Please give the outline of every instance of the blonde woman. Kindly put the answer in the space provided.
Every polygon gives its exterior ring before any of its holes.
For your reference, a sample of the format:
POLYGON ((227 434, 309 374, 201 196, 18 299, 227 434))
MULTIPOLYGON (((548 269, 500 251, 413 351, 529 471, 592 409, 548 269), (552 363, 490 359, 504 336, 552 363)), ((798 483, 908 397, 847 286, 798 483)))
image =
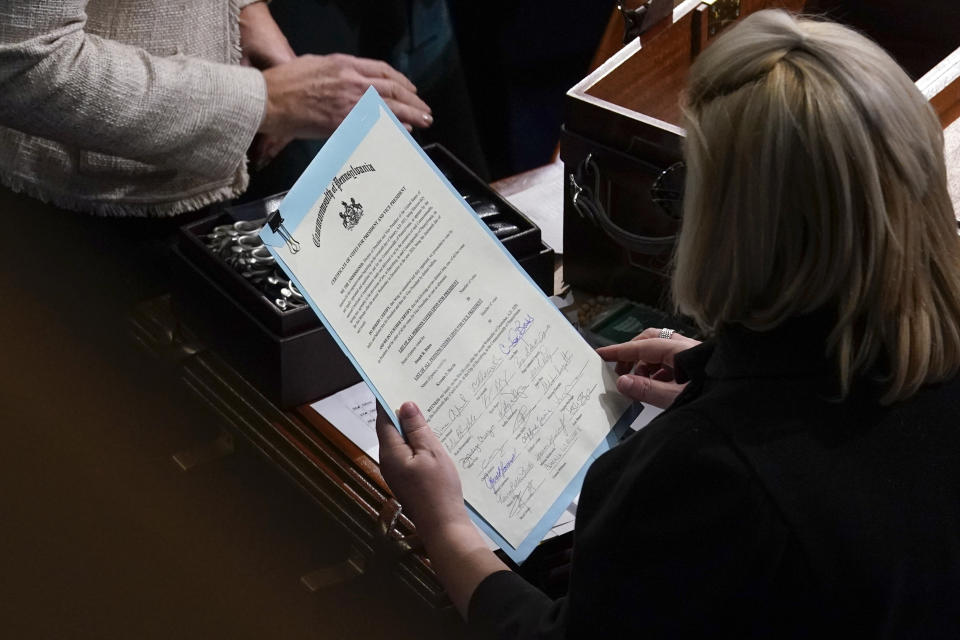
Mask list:
POLYGON ((747 18, 709 47, 692 68, 687 95, 686 197, 673 286, 676 305, 714 338, 701 345, 666 334, 599 350, 603 359, 619 362, 621 393, 670 406, 657 420, 591 465, 581 494, 568 596, 554 602, 505 568, 484 546, 466 516, 454 467, 413 403, 400 407, 406 442, 383 421, 380 425, 382 472, 414 520, 453 602, 474 626, 499 637, 960 637, 960 311, 960 241, 946 189, 941 127, 928 104, 895 62, 871 41, 841 26, 766 10, 747 18))

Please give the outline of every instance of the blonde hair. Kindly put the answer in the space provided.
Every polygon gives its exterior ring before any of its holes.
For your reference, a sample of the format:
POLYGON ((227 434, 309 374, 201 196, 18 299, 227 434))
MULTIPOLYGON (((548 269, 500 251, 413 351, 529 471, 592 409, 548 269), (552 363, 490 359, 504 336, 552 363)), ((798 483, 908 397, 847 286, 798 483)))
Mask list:
POLYGON ((848 28, 830 22, 799 18, 778 9, 754 13, 718 39, 693 64, 686 98, 687 134, 685 151, 688 168, 683 223, 676 254, 673 293, 677 307, 710 333, 725 325, 739 324, 755 330, 769 330, 789 318, 825 308, 836 314, 835 324, 827 342, 827 353, 836 359, 842 396, 846 395, 855 376, 880 367, 886 403, 909 397, 922 385, 952 377, 960 364, 960 239, 946 184, 942 130, 933 110, 904 72, 879 46, 848 28))

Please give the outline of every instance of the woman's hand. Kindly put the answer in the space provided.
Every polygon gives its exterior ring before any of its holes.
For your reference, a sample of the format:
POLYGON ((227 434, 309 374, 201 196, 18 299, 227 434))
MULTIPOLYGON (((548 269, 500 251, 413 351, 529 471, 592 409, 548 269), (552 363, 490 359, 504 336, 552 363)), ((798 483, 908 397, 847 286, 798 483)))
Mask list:
POLYGON ((644 402, 660 408, 668 408, 686 385, 676 383, 674 375, 674 355, 701 343, 675 332, 667 339, 659 338, 660 329, 648 328, 629 342, 600 348, 596 350, 603 360, 617 362, 616 371, 620 376, 617 382, 617 388, 623 394, 635 400, 644 402))
POLYGON ((408 402, 402 405, 397 413, 406 438, 406 442, 379 405, 376 429, 380 445, 380 466, 383 477, 415 525, 438 577, 453 603, 465 618, 473 591, 491 573, 506 569, 505 565, 491 552, 468 516, 464 504, 459 476, 452 460, 414 403, 408 402))
POLYGON ((452 524, 470 523, 464 504, 460 480, 452 459, 431 429, 416 404, 407 401, 397 412, 406 440, 401 435, 382 409, 378 405, 377 433, 380 444, 380 463, 381 473, 405 511, 415 523, 420 537, 427 540, 436 532, 452 524))
POLYGON ((397 117, 408 129, 429 127, 433 121, 431 109, 417 95, 416 88, 408 79, 385 62, 342 54, 321 55, 305 55, 288 62, 266 69, 263 73, 267 88, 267 101, 266 114, 260 128, 260 132, 274 138, 326 138, 336 129, 368 88, 373 86, 397 117))
POLYGON ((391 109, 408 130, 428 127, 433 123, 432 111, 416 94, 416 87, 403 75, 384 62, 341 54, 297 56, 273 18, 265 2, 254 2, 241 10, 239 20, 241 37, 242 63, 262 69, 267 88, 266 113, 250 152, 254 168, 261 168, 271 160, 292 140, 298 138, 326 138, 336 129, 370 85, 374 86, 391 109))

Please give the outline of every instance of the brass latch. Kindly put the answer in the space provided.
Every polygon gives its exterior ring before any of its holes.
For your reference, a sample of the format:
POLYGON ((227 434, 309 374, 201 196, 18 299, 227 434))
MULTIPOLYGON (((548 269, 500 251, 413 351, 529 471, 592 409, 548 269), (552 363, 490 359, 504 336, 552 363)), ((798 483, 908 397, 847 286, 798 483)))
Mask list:
POLYGON ((708 32, 710 38, 716 35, 727 26, 739 18, 741 11, 741 0, 713 0, 713 2, 705 2, 710 5, 708 16, 708 32))

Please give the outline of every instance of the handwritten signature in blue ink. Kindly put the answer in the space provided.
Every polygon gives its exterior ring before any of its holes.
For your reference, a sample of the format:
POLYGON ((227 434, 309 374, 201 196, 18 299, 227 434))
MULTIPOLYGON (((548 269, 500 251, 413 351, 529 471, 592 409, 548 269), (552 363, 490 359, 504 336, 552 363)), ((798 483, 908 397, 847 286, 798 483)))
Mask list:
POLYGON ((515 451, 509 459, 499 464, 495 473, 491 476, 487 476, 486 481, 489 489, 494 489, 499 481, 503 478, 505 473, 510 469, 517 457, 517 453, 515 451))
POLYGON ((528 313, 522 321, 518 321, 514 327, 508 333, 508 345, 501 344, 499 345, 501 352, 505 355, 510 355, 516 347, 522 340, 524 336, 535 320, 528 313))

